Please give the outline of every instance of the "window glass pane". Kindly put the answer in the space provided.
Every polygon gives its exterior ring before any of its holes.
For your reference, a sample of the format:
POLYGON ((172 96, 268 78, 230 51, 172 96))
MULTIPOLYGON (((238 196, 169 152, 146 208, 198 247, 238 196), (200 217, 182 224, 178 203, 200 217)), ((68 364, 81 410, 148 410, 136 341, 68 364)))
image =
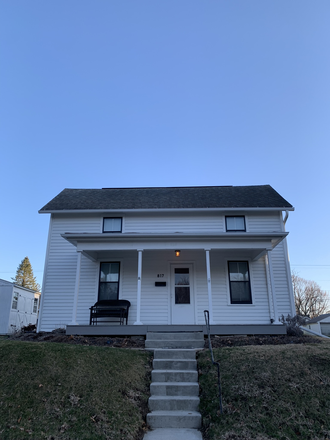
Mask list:
POLYGON ((121 228, 122 220, 121 218, 104 218, 104 222, 103 229, 104 232, 121 232, 121 228))
POLYGON ((189 268, 175 268, 175 274, 189 274, 189 268))
POLYGON ((234 231, 238 231, 240 230, 245 231, 245 220, 244 216, 230 216, 226 217, 226 227, 227 231, 231 231, 230 230, 234 231))
POLYGON ((17 309, 18 295, 18 293, 14 293, 12 307, 12 309, 17 309))
POLYGON ((114 300, 118 299, 118 283, 114 283, 110 282, 112 283, 100 283, 99 300, 114 300))
POLYGON ((189 268, 176 268, 175 271, 175 285, 188 285, 190 284, 189 277, 189 268))
POLYGON ((230 281, 249 281, 248 266, 247 262, 229 262, 229 273, 230 281))
POLYGON ((33 309, 33 313, 37 313, 38 299, 36 298, 34 298, 33 309))
POLYGON ((110 263, 101 263, 100 268, 100 280, 101 282, 105 282, 107 279, 107 277, 110 272, 110 263))
POLYGON ((100 281, 103 282, 118 282, 119 278, 119 263, 101 263, 100 274, 100 281))
POLYGON ((238 230, 244 230, 245 228, 245 224, 244 217, 235 217, 235 229, 238 230))
POLYGON ((234 230, 235 228, 235 221, 234 217, 226 217, 226 226, 227 230, 234 230))
POLYGON ((184 275, 176 274, 175 275, 175 285, 189 285, 189 274, 184 275))
POLYGON ((99 300, 103 300, 118 299, 119 289, 119 281, 120 263, 116 262, 105 262, 100 264, 100 273, 99 296, 99 300))
POLYGON ((248 282, 231 282, 231 292, 232 302, 235 303, 251 303, 250 287, 248 282))
POLYGON ((175 304, 190 304, 190 287, 175 287, 175 304))

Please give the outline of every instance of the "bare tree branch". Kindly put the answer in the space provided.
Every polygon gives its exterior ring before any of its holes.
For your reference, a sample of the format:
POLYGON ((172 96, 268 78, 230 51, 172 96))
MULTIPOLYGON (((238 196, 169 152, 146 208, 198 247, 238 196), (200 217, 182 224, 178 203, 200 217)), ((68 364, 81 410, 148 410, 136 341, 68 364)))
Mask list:
POLYGON ((326 292, 321 290, 320 286, 314 281, 306 280, 298 276, 297 272, 292 272, 292 280, 296 311, 297 315, 306 316, 313 318, 325 313, 327 310, 330 300, 326 292))

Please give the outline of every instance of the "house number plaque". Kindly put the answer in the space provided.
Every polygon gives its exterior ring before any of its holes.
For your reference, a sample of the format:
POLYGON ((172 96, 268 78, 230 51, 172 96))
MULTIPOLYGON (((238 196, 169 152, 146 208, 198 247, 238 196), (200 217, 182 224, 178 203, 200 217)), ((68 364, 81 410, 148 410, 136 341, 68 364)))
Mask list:
POLYGON ((164 274, 157 274, 157 278, 164 278, 164 274))

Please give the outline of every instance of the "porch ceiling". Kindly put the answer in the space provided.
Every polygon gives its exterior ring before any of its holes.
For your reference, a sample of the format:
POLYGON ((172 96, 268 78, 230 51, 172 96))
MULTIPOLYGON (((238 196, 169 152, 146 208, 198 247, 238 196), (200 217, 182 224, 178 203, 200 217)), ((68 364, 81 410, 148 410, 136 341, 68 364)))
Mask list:
POLYGON ((287 232, 258 233, 229 233, 185 234, 181 233, 169 234, 106 234, 102 233, 98 234, 80 234, 68 233, 62 234, 62 237, 75 246, 77 250, 90 258, 94 260, 99 260, 106 252, 113 251, 161 250, 172 250, 176 249, 185 250, 210 250, 227 251, 243 251, 248 254, 250 258, 257 259, 278 245, 286 236, 287 232))

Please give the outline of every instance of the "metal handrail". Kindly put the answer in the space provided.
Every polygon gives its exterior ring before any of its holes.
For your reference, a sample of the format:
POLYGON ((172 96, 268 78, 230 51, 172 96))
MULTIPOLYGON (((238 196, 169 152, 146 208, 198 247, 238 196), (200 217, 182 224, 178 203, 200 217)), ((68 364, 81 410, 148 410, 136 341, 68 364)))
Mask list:
POLYGON ((219 363, 214 361, 213 349, 212 348, 210 334, 209 314, 209 310, 204 310, 204 314, 207 332, 208 333, 208 337, 209 349, 211 353, 212 364, 217 366, 218 378, 219 401, 220 414, 223 414, 222 400, 222 396, 220 378, 220 367, 219 363))

